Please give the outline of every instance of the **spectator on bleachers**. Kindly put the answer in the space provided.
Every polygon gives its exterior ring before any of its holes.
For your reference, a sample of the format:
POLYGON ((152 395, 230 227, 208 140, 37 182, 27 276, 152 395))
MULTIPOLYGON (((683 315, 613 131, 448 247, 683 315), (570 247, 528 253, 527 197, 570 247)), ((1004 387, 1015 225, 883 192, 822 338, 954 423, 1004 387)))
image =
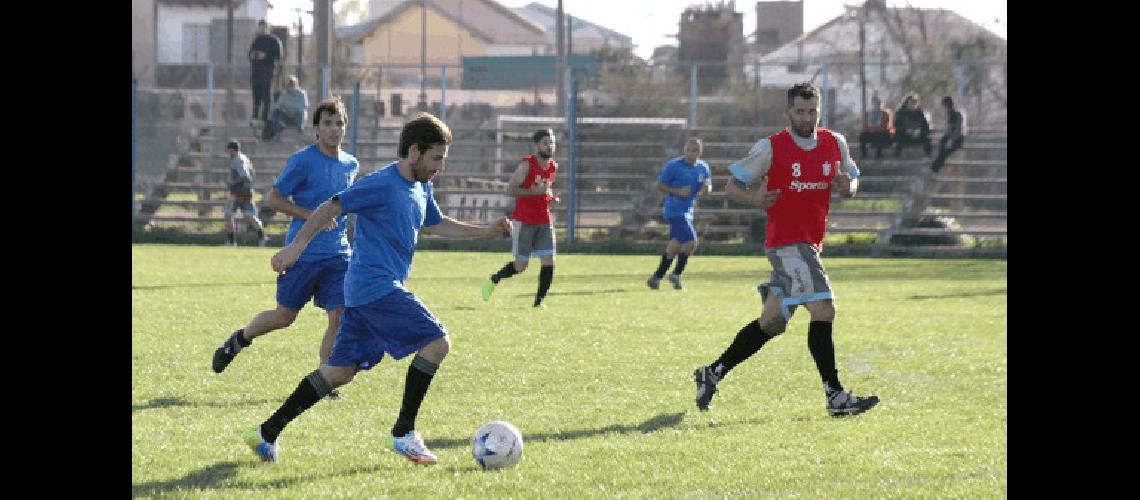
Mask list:
POLYGON ((231 159, 230 174, 227 184, 230 194, 225 204, 224 210, 226 241, 226 246, 236 246, 236 237, 237 233, 235 221, 238 212, 244 214, 246 221, 256 229, 259 240, 259 246, 265 246, 267 242, 262 223, 257 216, 257 210, 253 198, 253 169, 249 158, 241 152, 241 144, 236 141, 230 141, 227 145, 226 149, 231 159))
POLYGON ((269 27, 265 20, 259 20, 257 29, 257 33, 249 48, 248 55, 251 65, 251 88, 253 96, 253 111, 251 121, 251 127, 256 119, 266 121, 271 105, 271 86, 276 68, 276 64, 282 54, 282 45, 280 39, 270 33, 269 27))
POLYGON ((867 148, 868 142, 874 147, 877 159, 881 158, 883 148, 888 147, 894 138, 895 132, 891 111, 883 107, 881 100, 877 92, 872 95, 872 109, 868 110, 862 124, 862 130, 859 136, 860 146, 860 157, 864 160, 867 156, 867 148))
POLYGON ((307 121, 307 108, 309 104, 308 96, 304 89, 300 88, 298 80, 296 76, 291 75, 287 80, 285 86, 280 95, 278 101, 278 109, 280 109, 286 125, 295 126, 301 131, 303 131, 305 122, 307 121))
POLYGON ((947 95, 942 100, 942 105, 946 108, 947 120, 946 129, 940 141, 938 154, 931 166, 933 172, 937 173, 943 165, 948 156, 958 149, 962 147, 964 138, 968 130, 964 113, 958 109, 957 104, 952 96, 947 95))
POLYGON ((929 156, 933 148, 929 135, 930 131, 929 122, 924 111, 921 106, 921 97, 916 93, 911 93, 905 96, 899 108, 894 115, 894 124, 896 128, 895 141, 895 157, 899 156, 903 147, 913 145, 922 145, 925 155, 929 156))

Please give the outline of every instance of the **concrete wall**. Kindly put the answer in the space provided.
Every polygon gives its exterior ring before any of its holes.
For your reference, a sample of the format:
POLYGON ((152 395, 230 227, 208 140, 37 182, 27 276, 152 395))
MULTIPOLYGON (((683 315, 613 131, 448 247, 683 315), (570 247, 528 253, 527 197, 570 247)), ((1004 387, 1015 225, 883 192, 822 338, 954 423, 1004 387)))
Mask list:
POLYGON ((155 0, 132 0, 132 77, 138 79, 141 86, 150 87, 154 85, 154 69, 156 62, 155 24, 154 20, 155 12, 155 0))

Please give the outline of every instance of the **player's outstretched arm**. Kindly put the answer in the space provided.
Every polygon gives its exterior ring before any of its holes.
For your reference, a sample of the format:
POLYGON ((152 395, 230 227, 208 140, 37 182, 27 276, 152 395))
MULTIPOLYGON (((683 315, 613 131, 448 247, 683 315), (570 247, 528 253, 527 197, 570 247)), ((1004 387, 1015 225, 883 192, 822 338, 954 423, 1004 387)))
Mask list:
POLYGON ((726 185, 726 196, 731 200, 738 203, 750 206, 757 206, 761 208, 766 209, 774 205, 780 192, 780 189, 770 190, 767 189, 767 179, 766 175, 753 191, 748 190, 744 182, 732 177, 726 185))
POLYGON ((331 221, 335 224, 335 218, 343 213, 340 201, 334 198, 321 204, 306 221, 290 244, 274 255, 271 259, 271 266, 275 272, 283 272, 294 264, 315 235, 331 221))
POLYGON ((510 234, 511 227, 509 218, 504 217, 488 225, 479 225, 462 222, 447 216, 443 216, 439 224, 423 228, 422 233, 446 237, 472 238, 505 236, 510 234))

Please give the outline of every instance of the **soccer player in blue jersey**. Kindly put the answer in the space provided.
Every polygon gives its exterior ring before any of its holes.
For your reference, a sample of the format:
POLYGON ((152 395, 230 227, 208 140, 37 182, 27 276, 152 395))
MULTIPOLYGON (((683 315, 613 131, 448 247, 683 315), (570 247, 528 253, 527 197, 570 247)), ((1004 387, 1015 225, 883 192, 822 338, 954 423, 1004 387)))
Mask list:
MULTIPOLYGON (((257 337, 292 324, 300 310, 312 299, 315 305, 328 313, 328 325, 320 346, 320 362, 328 358, 344 307, 344 277, 351 253, 346 234, 346 219, 342 216, 323 222, 322 228, 289 272, 280 274, 277 279, 276 308, 260 312, 243 328, 231 334, 213 354, 212 368, 215 373, 221 373, 239 353, 257 337)), ((358 159, 340 149, 346 131, 347 111, 338 96, 320 102, 314 113, 313 120, 317 138, 316 143, 298 151, 289 157, 282 172, 275 182, 268 198, 268 206, 293 217, 285 240, 286 246, 295 240, 303 225, 318 206, 349 186, 359 170, 358 159)))
POLYGON ((668 279, 676 290, 683 289, 680 276, 697 245, 697 238, 693 223, 693 214, 695 202, 702 191, 711 191, 711 172, 707 163, 699 159, 703 150, 703 145, 699 138, 689 138, 684 147, 684 154, 667 162, 657 179, 657 190, 666 194, 663 204, 663 214, 670 226, 669 235, 670 239, 657 269, 647 282, 650 289, 658 289, 659 283, 676 256, 677 263, 672 273, 668 275, 668 279))
POLYGON ((264 462, 278 460, 277 438, 286 425, 334 389, 352 381, 357 372, 377 366, 386 352, 396 360, 415 353, 407 372, 401 408, 386 441, 389 447, 417 464, 434 464, 438 459, 425 445, 414 425, 418 411, 434 375, 449 350, 450 342, 446 328, 405 286, 420 230, 449 237, 481 237, 506 236, 512 227, 506 217, 486 226, 467 224, 441 214, 430 181, 444 166, 452 139, 450 129, 436 117, 423 112, 404 125, 399 138, 398 160, 364 177, 317 208, 293 241, 270 259, 274 271, 289 273, 321 227, 346 212, 358 214, 354 250, 345 278, 346 309, 330 357, 305 377, 277 411, 261 424, 248 430, 242 438, 264 462))

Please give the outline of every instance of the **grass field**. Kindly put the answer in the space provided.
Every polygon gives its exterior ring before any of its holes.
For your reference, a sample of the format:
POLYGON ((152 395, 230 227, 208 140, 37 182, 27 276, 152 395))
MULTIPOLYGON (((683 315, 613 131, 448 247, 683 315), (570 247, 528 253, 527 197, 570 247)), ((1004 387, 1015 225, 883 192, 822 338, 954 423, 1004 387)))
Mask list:
POLYGON ((837 419, 826 414, 820 380, 806 346, 807 314, 801 308, 784 333, 728 375, 707 414, 695 411, 692 369, 716 358, 743 324, 759 313, 756 286, 771 269, 764 257, 693 257, 685 273, 686 291, 646 289, 644 281, 659 259, 655 256, 560 255, 546 311, 530 309, 538 274, 534 268, 501 284, 489 304, 478 299, 478 284, 510 258, 506 253, 417 252, 408 285, 449 329, 453 344, 423 404, 416 426, 441 461, 434 467, 417 467, 381 445, 398 412, 408 359, 386 360, 341 389, 344 400, 320 402, 293 422, 280 437, 281 462, 264 466, 240 440, 240 432, 264 420, 317 364, 318 343, 326 322, 323 311, 306 306, 293 326, 261 337, 220 376, 209 371, 212 352, 228 334, 274 303, 275 277, 267 262, 275 249, 135 245, 132 249, 132 478, 134 496, 518 498, 897 497, 1005 497, 1007 486, 1006 261, 825 258, 837 297, 836 346, 839 375, 847 388, 882 398, 880 405, 864 415, 837 419), (514 423, 525 436, 524 459, 513 469, 484 473, 470 457, 470 436, 479 425, 498 418, 514 423))

